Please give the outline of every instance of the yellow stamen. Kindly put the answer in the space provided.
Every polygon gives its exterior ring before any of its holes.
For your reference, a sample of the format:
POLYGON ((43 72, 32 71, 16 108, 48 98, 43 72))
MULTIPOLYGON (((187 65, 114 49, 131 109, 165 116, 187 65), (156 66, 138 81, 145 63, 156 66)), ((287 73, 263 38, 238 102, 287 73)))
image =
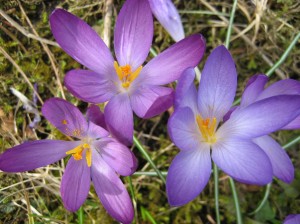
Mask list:
POLYGON ((122 85, 124 88, 128 88, 133 81, 137 78, 140 73, 142 69, 142 66, 139 67, 133 72, 132 73, 131 66, 127 64, 124 66, 119 66, 117 62, 115 60, 114 65, 114 67, 119 78, 122 81, 122 85))
POLYGON ((212 144, 216 142, 215 130, 216 130, 217 121, 215 117, 211 119, 209 118, 203 120, 203 118, 199 115, 196 116, 196 121, 198 125, 198 127, 200 131, 205 142, 212 144))
POLYGON ((85 143, 83 144, 81 144, 73 149, 66 152, 67 155, 73 154, 72 155, 75 160, 81 160, 82 158, 82 154, 85 148, 86 150, 86 159, 88 167, 92 166, 91 165, 92 157, 91 148, 89 144, 85 143))

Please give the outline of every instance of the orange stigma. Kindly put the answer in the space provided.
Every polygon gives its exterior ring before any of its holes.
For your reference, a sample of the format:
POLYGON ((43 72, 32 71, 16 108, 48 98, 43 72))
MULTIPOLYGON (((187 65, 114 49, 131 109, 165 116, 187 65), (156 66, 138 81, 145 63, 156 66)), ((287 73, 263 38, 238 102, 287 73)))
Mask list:
POLYGON ((199 115, 198 116, 197 114, 196 119, 198 126, 199 129, 205 142, 212 144, 216 142, 215 130, 216 130, 217 121, 215 117, 211 119, 210 118, 204 119, 199 115))
POLYGON ((86 149, 86 159, 88 167, 92 166, 91 165, 92 158, 90 157, 92 157, 91 148, 89 144, 85 143, 84 143, 82 144, 81 144, 73 149, 66 152, 67 155, 69 155, 71 154, 75 160, 81 160, 82 158, 82 154, 85 149, 86 149))
POLYGON ((127 64, 124 66, 119 66, 117 61, 114 62, 114 67, 119 78, 122 82, 122 87, 127 88, 129 87, 133 80, 135 80, 138 76, 141 71, 142 67, 142 66, 139 67, 133 72, 132 73, 131 66, 127 64))

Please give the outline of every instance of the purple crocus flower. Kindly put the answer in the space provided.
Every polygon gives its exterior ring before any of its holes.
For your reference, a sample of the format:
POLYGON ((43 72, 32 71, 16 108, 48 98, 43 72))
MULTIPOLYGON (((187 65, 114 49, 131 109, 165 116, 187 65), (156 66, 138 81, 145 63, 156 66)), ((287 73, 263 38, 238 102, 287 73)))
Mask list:
POLYGON ((218 46, 208 58, 203 70, 198 92, 193 84, 194 74, 193 68, 186 70, 179 80, 175 95, 175 111, 169 120, 168 125, 169 134, 172 140, 181 151, 173 160, 168 171, 166 187, 169 203, 173 206, 181 206, 194 199, 205 187, 210 177, 211 171, 211 157, 218 167, 235 179, 244 183, 263 185, 272 181, 272 165, 266 153, 256 144, 251 140, 257 137, 265 135, 277 130, 286 125, 300 113, 300 96, 276 96, 256 102, 242 109, 235 111, 226 122, 222 123, 223 116, 229 111, 234 99, 237 83, 237 75, 234 62, 230 54, 224 46, 218 46))
POLYGON ((283 223, 284 224, 299 224, 300 222, 300 214, 290 214, 292 215, 288 215, 285 219, 283 223))
POLYGON ((125 146, 110 136, 109 132, 94 123, 103 123, 101 110, 96 106, 92 106, 88 109, 87 120, 78 109, 67 101, 57 98, 53 98, 46 101, 42 108, 43 115, 57 128, 66 135, 74 137, 79 140, 73 141, 51 140, 40 140, 27 142, 12 148, 4 152, 0 157, 0 169, 6 172, 20 172, 32 170, 41 167, 46 166, 59 160, 68 155, 72 155, 69 160, 61 182, 61 194, 64 205, 71 212, 78 210, 88 196, 91 180, 93 181, 95 190, 100 200, 107 211, 112 217, 121 222, 126 223, 130 223, 133 219, 134 215, 132 203, 127 191, 117 173, 125 176, 130 175, 136 170, 137 164, 137 160, 131 151, 125 146))
POLYGON ((65 84, 68 90, 75 96, 86 102, 99 103, 109 101, 104 112, 107 125, 112 134, 126 144, 131 144, 133 135, 133 113, 142 118, 150 118, 166 110, 173 104, 173 89, 163 86, 177 79, 187 67, 195 67, 203 55, 205 48, 204 38, 200 35, 193 35, 173 45, 153 59, 143 67, 142 65, 148 55, 152 41, 153 33, 153 20, 148 0, 126 0, 117 18, 114 36, 114 47, 117 60, 116 62, 106 45, 93 29, 82 20, 62 9, 55 9, 50 18, 50 24, 54 37, 65 52, 90 70, 73 70, 67 73, 65 80, 65 84))

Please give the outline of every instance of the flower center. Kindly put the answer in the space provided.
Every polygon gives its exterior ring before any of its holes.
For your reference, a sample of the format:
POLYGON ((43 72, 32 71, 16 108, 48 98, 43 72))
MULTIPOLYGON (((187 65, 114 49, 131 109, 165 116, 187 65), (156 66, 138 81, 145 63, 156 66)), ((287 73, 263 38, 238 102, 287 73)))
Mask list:
POLYGON ((142 67, 143 66, 138 67, 133 73, 130 65, 120 66, 118 64, 116 60, 114 63, 114 67, 118 76, 122 83, 122 87, 127 88, 129 87, 132 81, 136 79, 141 71, 142 67))
POLYGON ((205 142, 212 144, 216 142, 216 138, 215 133, 217 121, 215 117, 211 119, 210 118, 204 119, 199 115, 198 116, 197 114, 196 119, 198 126, 199 129, 205 142))
POLYGON ((81 160, 82 158, 82 154, 85 149, 86 149, 86 160, 88 167, 91 167, 92 156, 90 144, 86 143, 83 143, 73 149, 66 152, 67 155, 73 154, 72 155, 75 160, 81 160))

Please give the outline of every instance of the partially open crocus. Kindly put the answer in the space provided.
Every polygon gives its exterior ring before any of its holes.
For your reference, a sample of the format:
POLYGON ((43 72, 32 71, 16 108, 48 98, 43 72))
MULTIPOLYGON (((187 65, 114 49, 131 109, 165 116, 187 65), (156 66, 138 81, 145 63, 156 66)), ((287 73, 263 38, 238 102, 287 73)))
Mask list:
POLYGON ((55 39, 65 52, 90 70, 72 70, 65 76, 65 84, 69 91, 75 96, 86 102, 99 103, 109 101, 104 112, 107 126, 111 133, 126 144, 131 144, 133 135, 133 113, 142 118, 149 118, 159 114, 166 110, 172 105, 173 97, 173 89, 163 86, 177 79, 186 68, 196 66, 202 56, 205 49, 205 42, 203 37, 197 34, 186 38, 167 49, 144 66, 143 64, 149 52, 153 36, 153 20, 148 0, 126 0, 117 18, 114 34, 114 45, 116 61, 107 47, 95 31, 82 20, 62 9, 55 9, 50 18, 50 25, 55 39))
POLYGON ((61 186, 61 194, 64 205, 71 212, 77 211, 87 198, 90 187, 91 180, 93 181, 95 190, 100 200, 107 211, 111 216, 120 222, 129 223, 133 220, 134 214, 131 200, 125 187, 117 174, 117 173, 125 176, 130 175, 136 170, 137 164, 136 158, 128 148, 110 136, 109 132, 100 126, 96 125, 102 122, 102 114, 98 107, 92 106, 88 109, 87 116, 87 120, 77 108, 63 99, 53 98, 45 102, 42 108, 43 115, 57 128, 66 135, 79 139, 74 141, 50 140, 41 140, 26 142, 5 151, 0 157, 0 169, 6 172, 20 172, 32 170, 41 167, 46 166, 59 160, 68 155, 71 155, 62 179, 61 186))
POLYGON ((171 139, 181 151, 173 160, 168 171, 166 187, 169 203, 173 206, 183 205, 194 199, 205 187, 210 177, 211 171, 211 157, 217 166, 230 176, 239 181, 245 183, 263 185, 272 181, 273 172, 270 160, 266 153, 256 144, 251 139, 266 135, 283 127, 300 114, 300 96, 290 95, 283 95, 271 97, 254 103, 233 113, 227 121, 222 123, 223 117, 230 109, 234 99, 237 83, 237 75, 234 62, 230 54, 224 46, 218 46, 209 56, 202 72, 198 93, 193 83, 194 73, 193 69, 186 70, 179 80, 175 96, 175 110, 168 123, 168 129, 171 139))

